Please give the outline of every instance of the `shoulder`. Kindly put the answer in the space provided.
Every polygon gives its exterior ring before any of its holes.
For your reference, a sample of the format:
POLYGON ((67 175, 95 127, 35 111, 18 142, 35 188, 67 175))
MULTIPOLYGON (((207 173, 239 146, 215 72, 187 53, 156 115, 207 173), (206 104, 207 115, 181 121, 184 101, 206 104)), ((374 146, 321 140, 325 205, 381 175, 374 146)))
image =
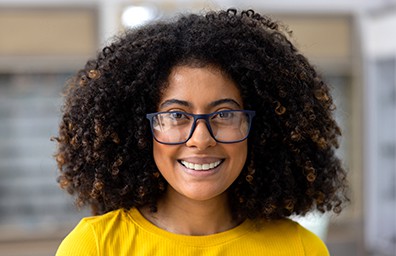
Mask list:
POLYGON ((327 248, 324 242, 315 234, 309 230, 302 226, 297 222, 289 219, 287 219, 282 222, 286 223, 284 225, 290 229, 294 230, 295 233, 297 237, 300 240, 306 256, 322 256, 329 255, 328 249, 327 248))
POLYGON ((268 248, 271 247, 273 251, 284 252, 286 256, 290 254, 312 256, 328 256, 329 253, 325 244, 319 237, 296 222, 289 219, 283 219, 279 220, 273 220, 256 223, 257 230, 253 234, 260 243, 265 243, 268 248))
POLYGON ((119 209, 107 213, 102 215, 95 216, 83 218, 80 223, 82 225, 88 225, 97 230, 103 227, 110 227, 118 226, 124 224, 128 222, 130 217, 129 218, 128 210, 123 209, 119 209))
POLYGON ((105 244, 110 236, 112 241, 126 232, 133 232, 133 228, 127 223, 130 223, 126 210, 120 209, 98 216, 83 218, 75 228, 70 232, 62 242, 59 247, 56 256, 77 255, 100 255, 102 245, 105 244))
POLYGON ((295 222, 294 222, 296 226, 298 234, 301 240, 301 242, 304 248, 306 255, 316 255, 320 256, 325 255, 330 255, 328 250, 325 244, 317 235, 295 222))

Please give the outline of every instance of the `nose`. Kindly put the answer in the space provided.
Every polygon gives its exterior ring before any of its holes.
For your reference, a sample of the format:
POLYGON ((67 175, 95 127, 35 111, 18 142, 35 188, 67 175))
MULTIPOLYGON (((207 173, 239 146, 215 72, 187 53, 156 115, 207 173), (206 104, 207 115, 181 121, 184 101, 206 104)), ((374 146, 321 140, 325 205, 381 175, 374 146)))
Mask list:
POLYGON ((195 147, 199 150, 201 151, 209 147, 211 147, 215 146, 217 142, 216 141, 211 135, 205 122, 205 120, 197 120, 196 126, 190 138, 186 143, 186 146, 191 147, 195 147))

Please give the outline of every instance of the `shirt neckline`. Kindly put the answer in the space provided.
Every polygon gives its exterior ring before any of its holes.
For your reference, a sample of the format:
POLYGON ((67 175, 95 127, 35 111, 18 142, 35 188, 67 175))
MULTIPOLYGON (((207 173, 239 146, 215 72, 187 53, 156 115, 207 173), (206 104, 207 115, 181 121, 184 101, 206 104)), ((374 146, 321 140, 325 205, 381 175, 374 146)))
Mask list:
POLYGON ((171 240, 175 242, 181 243, 196 247, 208 247, 230 242, 244 236, 253 230, 254 225, 252 221, 246 220, 239 225, 229 230, 209 235, 198 236, 194 236, 178 234, 162 229, 156 226, 145 218, 136 208, 132 208, 132 209, 128 211, 128 215, 135 224, 145 231, 160 237, 171 240))

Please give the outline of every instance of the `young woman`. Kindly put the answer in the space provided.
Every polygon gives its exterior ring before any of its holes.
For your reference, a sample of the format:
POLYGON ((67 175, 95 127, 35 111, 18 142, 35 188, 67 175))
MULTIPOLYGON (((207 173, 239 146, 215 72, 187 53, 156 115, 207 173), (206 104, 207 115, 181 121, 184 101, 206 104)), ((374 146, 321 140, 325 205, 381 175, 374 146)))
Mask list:
POLYGON ((88 61, 85 68, 69 81, 60 125, 56 158, 60 172, 59 182, 62 188, 75 195, 77 205, 90 205, 95 216, 83 219, 59 246, 58 255, 329 255, 326 246, 318 237, 286 217, 293 215, 303 215, 312 210, 340 212, 345 198, 345 172, 335 154, 340 130, 333 117, 334 105, 327 86, 307 60, 291 43, 281 26, 251 10, 239 12, 232 9, 203 15, 191 14, 128 31, 99 53, 96 59, 88 61))

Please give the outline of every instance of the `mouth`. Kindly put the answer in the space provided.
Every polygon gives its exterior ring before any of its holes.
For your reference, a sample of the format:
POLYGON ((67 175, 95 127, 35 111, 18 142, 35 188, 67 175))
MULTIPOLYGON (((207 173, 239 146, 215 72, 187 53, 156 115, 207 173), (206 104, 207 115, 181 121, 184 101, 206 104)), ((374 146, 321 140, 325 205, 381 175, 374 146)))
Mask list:
POLYGON ((213 169, 214 169, 220 165, 224 160, 219 160, 214 162, 202 164, 193 163, 182 160, 181 160, 178 162, 188 169, 196 171, 207 171, 213 169))

